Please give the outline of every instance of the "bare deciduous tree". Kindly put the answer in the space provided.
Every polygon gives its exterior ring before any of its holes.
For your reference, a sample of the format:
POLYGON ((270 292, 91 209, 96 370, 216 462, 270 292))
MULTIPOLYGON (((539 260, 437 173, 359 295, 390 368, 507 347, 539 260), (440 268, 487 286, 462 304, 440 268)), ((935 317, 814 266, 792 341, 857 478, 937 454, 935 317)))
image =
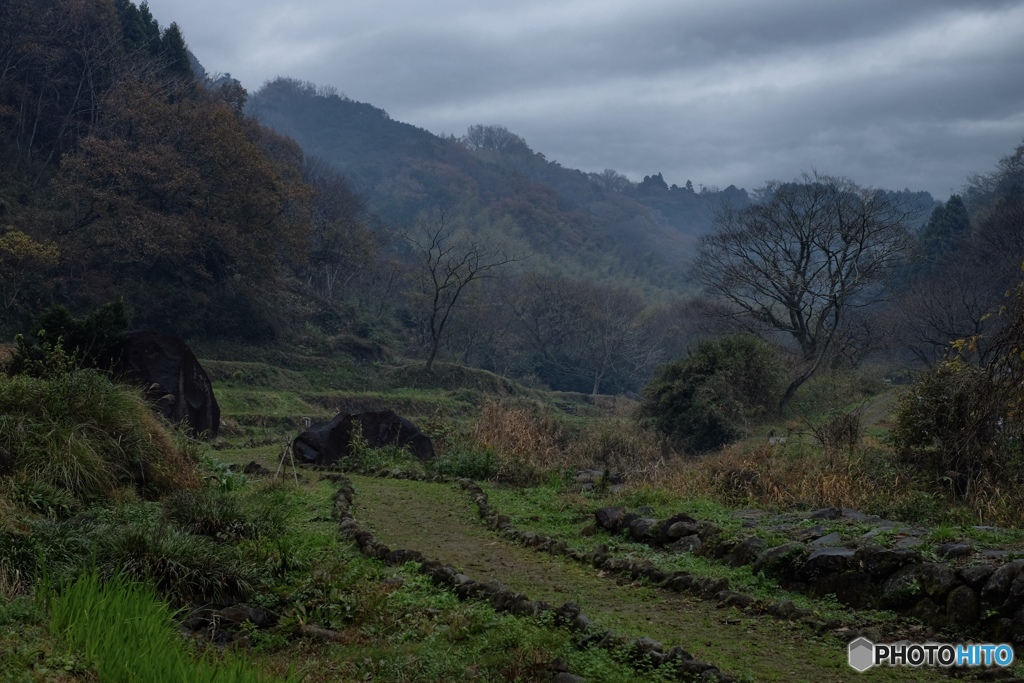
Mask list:
POLYGON ((717 218, 715 231, 702 239, 693 272, 709 291, 729 301, 739 313, 767 328, 789 334, 799 347, 801 363, 780 402, 783 411, 797 389, 812 376, 826 358, 848 311, 877 302, 884 296, 883 280, 911 244, 907 228, 913 216, 912 211, 895 203, 882 192, 858 186, 851 180, 816 174, 804 174, 799 182, 769 184, 763 202, 738 211, 726 210, 717 218))
POLYGON ((470 283, 485 278, 494 277, 493 271, 502 266, 522 260, 523 256, 510 253, 503 245, 486 245, 476 237, 455 231, 450 213, 442 211, 431 221, 421 221, 416 235, 407 238, 417 255, 424 272, 422 292, 425 299, 425 315, 427 327, 429 348, 426 369, 431 370, 445 328, 460 297, 470 283))
POLYGON ((377 246, 375 238, 365 225, 366 200, 351 190, 345 176, 320 157, 311 156, 306 158, 303 167, 303 179, 315 189, 310 206, 312 230, 310 244, 308 282, 325 300, 334 301, 338 290, 348 285, 350 281, 370 268, 376 256, 377 246))
POLYGON ((958 339, 977 337, 998 321, 990 315, 1000 302, 992 295, 993 287, 983 272, 964 258, 947 264, 935 275, 911 284, 904 291, 894 312, 901 340, 916 358, 928 366, 933 366, 944 358, 951 350, 951 342, 958 339))

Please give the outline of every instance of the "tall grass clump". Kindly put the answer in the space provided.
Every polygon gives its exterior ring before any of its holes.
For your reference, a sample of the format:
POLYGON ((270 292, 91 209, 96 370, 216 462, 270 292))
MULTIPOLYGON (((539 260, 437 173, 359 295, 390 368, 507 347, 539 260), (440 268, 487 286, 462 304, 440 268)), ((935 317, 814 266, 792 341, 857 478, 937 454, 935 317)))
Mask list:
POLYGON ((77 369, 59 362, 38 377, 23 375, 0 377, 0 446, 13 456, 14 477, 34 480, 66 490, 83 502, 109 497, 120 487, 137 482, 141 474, 152 493, 196 486, 198 482, 193 463, 175 444, 171 436, 136 391, 118 385, 97 371, 77 369))
POLYGON ((491 401, 484 404, 479 418, 470 436, 480 447, 493 449, 496 457, 496 478, 513 484, 528 485, 539 483, 547 472, 567 469, 577 464, 568 448, 572 433, 564 423, 537 407, 514 407, 491 401))
POLYGON ((622 474, 633 480, 653 480, 658 476, 668 459, 674 455, 666 439, 653 430, 638 424, 634 419, 614 418, 596 423, 582 432, 569 446, 572 456, 571 460, 606 469, 614 473, 622 474))
POLYGON ((234 546, 216 543, 209 538, 187 533, 173 526, 157 523, 140 523, 127 525, 97 528, 93 535, 98 544, 98 561, 106 577, 123 573, 140 581, 152 582, 160 592, 177 604, 212 602, 226 604, 243 600, 252 594, 258 578, 234 546))
POLYGON ((551 473, 561 473, 574 469, 598 467, 637 478, 652 479, 671 452, 665 441, 658 433, 630 419, 613 418, 591 423, 584 427, 574 426, 538 407, 509 406, 495 401, 485 404, 470 437, 477 451, 489 454, 488 468, 494 472, 494 478, 514 484, 533 485, 549 479, 551 473))
POLYGON ((698 459, 672 459, 660 479, 661 486, 675 494, 688 497, 707 497, 727 505, 788 509, 792 508, 847 507, 871 514, 918 523, 944 523, 965 524, 978 519, 977 513, 949 498, 942 490, 941 484, 918 477, 887 448, 871 439, 866 439, 856 447, 829 453, 817 443, 791 443, 783 447, 748 443, 739 443, 698 459))
POLYGON ((268 680, 243 658, 230 655, 221 660, 211 653, 197 659, 191 656, 179 635, 170 607, 158 598, 153 587, 118 576, 103 582, 98 571, 93 570, 74 579, 63 581, 57 591, 49 590, 50 630, 52 635, 63 639, 72 648, 80 651, 91 666, 95 668, 99 680, 114 683, 137 683, 149 681, 177 681, 230 683, 268 680))

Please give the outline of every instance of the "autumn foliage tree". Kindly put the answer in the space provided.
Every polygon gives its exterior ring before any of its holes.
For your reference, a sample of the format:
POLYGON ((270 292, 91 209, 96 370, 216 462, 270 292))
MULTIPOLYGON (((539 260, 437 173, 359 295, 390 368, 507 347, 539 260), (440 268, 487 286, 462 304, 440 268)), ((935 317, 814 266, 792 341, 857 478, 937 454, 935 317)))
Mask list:
POLYGON ((60 251, 56 244, 48 241, 36 241, 21 231, 9 226, 0 236, 0 301, 8 318, 18 309, 28 283, 57 266, 60 251))
POLYGON ((1019 458, 1024 440, 1024 284, 1019 284, 1009 295, 1008 300, 995 314, 1002 322, 988 338, 981 334, 952 341, 949 352, 942 361, 923 373, 911 388, 900 397, 894 415, 893 442, 899 451, 949 482, 954 492, 962 496, 976 495, 986 489, 1008 484, 1018 487, 1024 476, 1019 458), (978 354, 978 346, 983 343, 988 347, 985 354, 978 354))
MULTIPOLYGON (((298 169, 288 169, 287 158, 277 161, 263 149, 261 128, 207 92, 165 88, 151 81, 126 78, 108 92, 104 100, 104 117, 61 166, 56 186, 73 208, 72 222, 61 236, 68 245, 69 256, 88 268, 92 278, 103 272, 106 282, 89 282, 86 286, 130 289, 137 319, 156 321, 198 313, 229 317, 222 326, 241 325, 254 314, 256 298, 266 305, 281 259, 301 259, 305 253, 309 214, 301 206, 307 192, 298 169)), ((302 160, 297 147, 292 159, 302 160)))

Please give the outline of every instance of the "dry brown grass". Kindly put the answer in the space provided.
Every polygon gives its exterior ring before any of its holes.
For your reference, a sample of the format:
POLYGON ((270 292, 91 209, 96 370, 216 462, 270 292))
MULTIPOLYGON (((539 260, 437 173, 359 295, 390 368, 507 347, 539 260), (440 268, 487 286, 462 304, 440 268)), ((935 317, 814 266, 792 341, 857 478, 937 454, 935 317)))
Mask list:
MULTIPOLYGON (((861 509, 874 506, 882 483, 871 470, 870 459, 861 453, 847 452, 846 457, 824 457, 819 449, 798 445, 789 448, 765 445, 755 448, 742 444, 728 447, 717 453, 695 460, 675 459, 662 480, 663 486, 681 495, 710 496, 731 504, 785 507, 798 503, 821 507, 831 506, 861 509)), ((900 482, 886 480, 885 485, 890 495, 899 495, 900 482)))
POLYGON ((572 427, 539 405, 527 406, 488 402, 484 406, 471 436, 479 444, 492 448, 498 459, 498 478, 512 483, 531 484, 543 480, 547 473, 586 468, 598 468, 624 474, 632 479, 650 480, 655 478, 668 454, 661 438, 652 431, 641 428, 633 421, 624 417, 613 417, 594 423, 586 428, 572 427))
POLYGON ((19 571, 12 569, 6 561, 0 561, 0 599, 9 601, 18 595, 25 592, 26 586, 19 571))
POLYGON ((674 455, 663 438, 652 430, 640 427, 633 419, 615 418, 602 421, 597 425, 583 431, 579 438, 573 440, 569 447, 576 461, 624 475, 633 481, 656 481, 668 460, 674 455))
POLYGON ((1020 527, 1024 522, 1024 491, 1012 482, 989 479, 966 497, 958 497, 947 483, 910 463, 900 460, 888 447, 866 437, 858 447, 825 451, 817 444, 792 444, 784 446, 737 444, 700 459, 671 459, 658 481, 658 485, 677 495, 712 498, 728 505, 783 509, 793 506, 826 507, 844 507, 897 519, 934 523, 942 522, 1020 527))
POLYGON ((658 435, 623 417, 589 422, 586 427, 574 426, 548 412, 540 404, 526 407, 493 402, 486 404, 471 436, 494 450, 499 463, 498 478, 509 483, 532 485, 550 479, 552 473, 594 467, 624 473, 631 482, 645 484, 680 496, 710 498, 728 505, 778 509, 797 507, 846 507, 895 519, 926 523, 984 524, 1017 527, 1024 525, 1024 487, 1017 477, 988 475, 964 497, 958 497, 949 482, 924 463, 907 461, 873 437, 861 435, 857 413, 846 414, 806 431, 791 423, 789 440, 785 445, 770 446, 760 439, 750 439, 701 458, 682 457, 670 451, 658 435))
POLYGON ((545 472, 564 469, 577 465, 568 453, 569 431, 565 425, 544 411, 538 406, 528 407, 510 406, 491 401, 485 404, 470 436, 479 444, 492 448, 498 458, 498 479, 514 483, 528 485, 537 483, 545 472))

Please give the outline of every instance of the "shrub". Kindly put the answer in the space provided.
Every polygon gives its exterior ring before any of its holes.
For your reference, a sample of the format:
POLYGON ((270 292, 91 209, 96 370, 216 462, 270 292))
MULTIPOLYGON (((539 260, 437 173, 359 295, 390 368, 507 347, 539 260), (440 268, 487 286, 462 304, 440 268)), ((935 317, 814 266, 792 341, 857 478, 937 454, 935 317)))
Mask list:
POLYGON ((915 460, 923 468, 934 471, 939 477, 948 477, 959 495, 967 495, 972 487, 983 474, 1001 470, 1014 450, 1013 445, 1020 433, 1019 426, 1011 417, 1006 395, 993 384, 990 374, 978 368, 955 363, 944 363, 933 370, 923 373, 914 385, 900 397, 896 406, 890 439, 900 453, 915 460))
POLYGON ((219 489, 206 488, 197 490, 187 490, 176 493, 165 504, 168 517, 185 531, 219 540, 225 540, 235 538, 252 538, 258 536, 258 530, 255 524, 246 517, 237 497, 219 489))
POLYGON ((974 337, 953 342, 951 354, 933 369, 922 374, 911 388, 900 398, 895 411, 895 424, 890 438, 897 449, 950 480, 956 493, 964 497, 977 494, 981 483, 1006 482, 1023 475, 1022 447, 1024 433, 1024 287, 1024 282, 1013 291, 1009 304, 999 311, 1005 323, 990 340, 974 337), (977 352, 983 340, 988 347, 984 355, 977 352), (974 363, 969 361, 979 357, 984 360, 974 363))
POLYGON ((225 603, 243 600, 253 591, 255 580, 252 570, 239 557, 237 550, 230 546, 220 545, 205 537, 188 534, 172 526, 157 524, 134 524, 116 527, 97 528, 95 535, 98 542, 98 559, 106 576, 124 574, 139 580, 153 582, 161 592, 177 604, 212 602, 225 603))
POLYGON ((38 520, 27 525, 27 529, 22 532, 0 532, 0 565, 5 565, 9 571, 18 573, 28 583, 44 571, 52 577, 56 577, 75 572, 90 556, 92 545, 87 527, 72 521, 38 520))
POLYGON ((54 306, 39 316, 34 325, 33 333, 27 337, 20 335, 16 336, 17 350, 10 362, 10 372, 17 374, 27 374, 38 377, 46 375, 55 349, 59 348, 76 367, 108 368, 111 358, 122 339, 128 321, 123 302, 115 301, 101 306, 82 319, 74 318, 63 306, 54 306))
POLYGON ((451 477, 462 477, 477 480, 487 480, 495 477, 498 469, 496 453, 488 446, 475 447, 461 442, 449 447, 447 451, 436 460, 434 467, 439 474, 451 477))
POLYGON ((770 412, 780 399, 783 374, 782 367, 774 350, 766 343, 748 335, 734 335, 702 343, 681 360, 662 366, 644 391, 645 401, 639 412, 641 419, 652 425, 683 449, 693 452, 702 452, 718 448, 742 435, 747 421, 770 412))

